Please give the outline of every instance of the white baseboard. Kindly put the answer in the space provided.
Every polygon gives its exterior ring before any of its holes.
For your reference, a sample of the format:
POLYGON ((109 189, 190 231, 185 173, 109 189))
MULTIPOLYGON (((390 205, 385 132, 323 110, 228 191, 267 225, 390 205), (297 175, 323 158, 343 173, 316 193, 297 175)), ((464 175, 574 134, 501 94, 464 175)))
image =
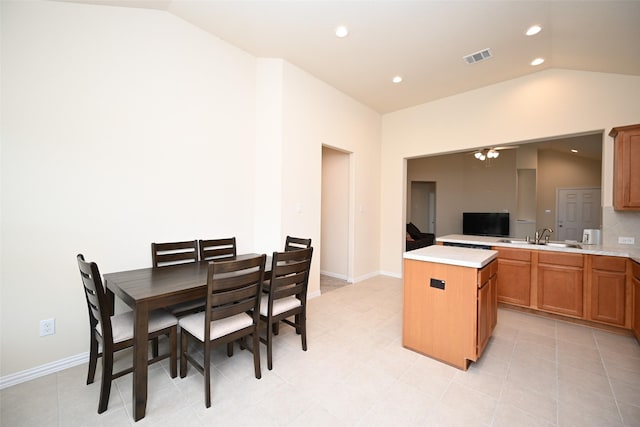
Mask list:
POLYGON ((321 275, 323 275, 341 280, 348 281, 348 277, 346 275, 340 274, 335 273, 327 271, 322 271, 321 269, 321 275))
POLYGON ((402 273, 397 273, 381 271, 378 274, 401 279, 403 278, 402 273))
POLYGON ((0 390, 25 382, 44 376, 64 370, 84 363, 88 363, 89 359, 89 352, 85 352, 80 354, 46 364, 30 369, 2 377, 0 377, 0 390))

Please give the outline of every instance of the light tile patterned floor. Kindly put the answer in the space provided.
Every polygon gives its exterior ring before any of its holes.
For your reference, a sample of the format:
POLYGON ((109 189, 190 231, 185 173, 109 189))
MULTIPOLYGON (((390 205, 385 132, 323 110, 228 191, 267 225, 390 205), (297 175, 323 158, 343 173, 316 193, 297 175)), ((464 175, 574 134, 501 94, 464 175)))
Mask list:
POLYGON ((0 391, 0 425, 5 426, 210 426, 599 426, 640 426, 640 345, 632 338, 508 310, 500 309, 497 329, 483 357, 464 372, 403 348, 401 344, 402 281, 398 279, 380 276, 340 288, 309 301, 308 327, 309 351, 302 352, 299 338, 290 327, 283 327, 275 342, 273 371, 267 371, 264 345, 261 349, 263 373, 261 380, 254 379, 251 353, 237 349, 233 358, 227 358, 223 348, 213 354, 212 407, 207 410, 204 405, 202 376, 192 367, 186 379, 169 378, 167 363, 150 368, 147 417, 135 424, 131 417, 131 374, 118 379, 112 390, 108 411, 97 415, 98 383, 85 386, 86 364, 0 391))

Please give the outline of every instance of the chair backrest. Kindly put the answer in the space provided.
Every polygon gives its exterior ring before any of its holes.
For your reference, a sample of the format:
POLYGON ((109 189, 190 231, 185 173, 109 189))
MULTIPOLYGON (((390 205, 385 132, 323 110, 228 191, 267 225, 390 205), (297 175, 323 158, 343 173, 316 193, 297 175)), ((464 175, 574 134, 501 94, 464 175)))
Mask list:
POLYGON ((236 241, 235 236, 230 238, 207 240, 199 240, 199 255, 201 261, 216 260, 221 260, 227 258, 232 258, 236 256, 236 241))
POLYGON ((288 236, 287 235, 285 245, 285 251, 290 251, 295 250, 306 249, 311 247, 311 239, 300 238, 296 237, 288 236))
POLYGON ((209 336, 211 321, 225 318, 253 310, 255 323, 259 322, 259 311, 260 299, 265 268, 266 254, 241 260, 221 261, 214 261, 209 263, 207 285, 208 290, 205 317, 205 337, 209 336))
POLYGON ((88 308, 90 324, 92 332, 97 331, 103 338, 104 342, 113 342, 111 326, 110 315, 107 305, 108 304, 98 267, 95 262, 86 262, 82 254, 77 254, 77 261, 82 281, 88 308))
POLYGON ((306 301, 306 297, 312 257, 313 247, 293 251, 277 252, 273 252, 269 298, 271 306, 275 300, 292 296, 294 296, 300 300, 303 305, 306 301))
POLYGON ((190 263, 194 263, 198 261, 198 255, 197 240, 192 241, 161 243, 153 243, 151 244, 153 268, 156 268, 190 263))

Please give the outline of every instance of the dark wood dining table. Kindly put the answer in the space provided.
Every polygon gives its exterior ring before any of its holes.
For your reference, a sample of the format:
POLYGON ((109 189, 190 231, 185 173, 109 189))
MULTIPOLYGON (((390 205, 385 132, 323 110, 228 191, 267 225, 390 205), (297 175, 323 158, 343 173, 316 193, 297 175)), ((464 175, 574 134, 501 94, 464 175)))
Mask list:
MULTIPOLYGON (((136 422, 145 416, 147 397, 148 356, 148 315, 151 310, 183 302, 195 300, 206 297, 207 285, 208 261, 197 262, 175 266, 156 268, 147 268, 104 274, 104 280, 112 308, 116 295, 133 309, 134 316, 133 373, 133 415, 136 422)), ((267 257, 265 268, 265 279, 270 278, 271 264, 271 257, 267 257)), ((259 256, 259 254, 238 254, 234 259, 239 260, 259 256)))

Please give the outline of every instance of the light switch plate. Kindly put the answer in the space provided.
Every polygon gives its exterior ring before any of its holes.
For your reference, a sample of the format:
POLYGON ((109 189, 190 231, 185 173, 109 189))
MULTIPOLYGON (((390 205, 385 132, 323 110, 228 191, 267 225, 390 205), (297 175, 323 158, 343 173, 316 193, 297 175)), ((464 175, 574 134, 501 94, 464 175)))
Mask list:
POLYGON ((635 238, 633 237, 619 237, 618 239, 618 243, 621 244, 628 244, 632 245, 635 244, 635 238))

